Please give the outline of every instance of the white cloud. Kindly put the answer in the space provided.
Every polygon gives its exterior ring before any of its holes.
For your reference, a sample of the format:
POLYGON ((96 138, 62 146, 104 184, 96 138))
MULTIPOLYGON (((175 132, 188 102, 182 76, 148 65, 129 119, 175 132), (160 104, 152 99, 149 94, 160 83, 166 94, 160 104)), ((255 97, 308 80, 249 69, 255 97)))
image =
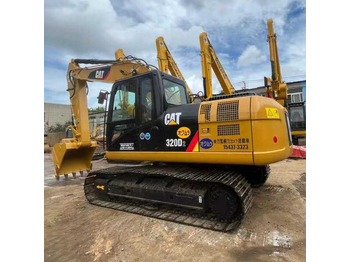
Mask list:
POLYGON ((202 77, 200 77, 197 75, 192 75, 186 79, 186 81, 191 90, 193 94, 197 94, 199 91, 203 91, 203 82, 202 77))
POLYGON ((262 53, 255 45, 251 45, 246 48, 238 59, 238 60, 237 64, 238 68, 246 66, 258 64, 262 62, 265 62, 267 59, 266 55, 262 54, 262 53))
MULTIPOLYGON (((97 1, 89 0, 70 0, 54 1, 45 1, 45 60, 51 62, 46 64, 45 73, 45 89, 67 98, 65 103, 69 103, 66 87, 65 71, 61 67, 69 64, 70 58, 88 58, 113 59, 115 50, 122 48, 126 55, 130 54, 144 59, 151 64, 157 65, 155 39, 159 36, 163 36, 176 61, 193 92, 197 92, 203 88, 199 50, 199 34, 204 31, 208 32, 211 41, 232 83, 255 79, 260 79, 271 74, 268 58, 268 45, 266 41, 266 18, 273 18, 275 30, 278 36, 282 75, 297 74, 305 73, 305 29, 292 33, 288 26, 292 20, 288 17, 289 7, 292 2, 304 7, 306 1, 302 0, 296 2, 292 0, 281 1, 269 0, 255 1, 251 0, 195 1, 162 1, 161 6, 157 0, 144 1, 102 0, 97 1), (55 68, 55 64, 60 64, 60 69, 55 68)), ((219 92, 221 88, 214 79, 213 84, 215 91, 219 92)), ((296 24, 301 25, 305 22, 303 17, 296 24)), ((90 87, 91 97, 94 92, 90 87)))

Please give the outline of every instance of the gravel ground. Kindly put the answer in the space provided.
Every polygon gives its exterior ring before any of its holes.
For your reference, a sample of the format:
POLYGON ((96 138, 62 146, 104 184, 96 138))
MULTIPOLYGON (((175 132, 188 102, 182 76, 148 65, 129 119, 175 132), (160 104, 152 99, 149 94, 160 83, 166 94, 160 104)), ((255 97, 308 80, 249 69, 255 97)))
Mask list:
MULTIPOLYGON (((55 181, 53 167, 50 154, 44 154, 44 172, 45 216, 44 224, 45 234, 45 261, 115 261, 119 262, 140 261, 258 261, 306 261, 306 161, 288 159, 271 165, 271 176, 263 187, 253 190, 254 198, 254 203, 241 227, 235 233, 222 233, 174 223, 95 206, 88 204, 83 194, 83 184, 84 178, 79 177, 75 180, 70 176, 69 181, 55 181)), ((98 160, 93 162, 94 169, 111 166, 104 160, 98 160)))

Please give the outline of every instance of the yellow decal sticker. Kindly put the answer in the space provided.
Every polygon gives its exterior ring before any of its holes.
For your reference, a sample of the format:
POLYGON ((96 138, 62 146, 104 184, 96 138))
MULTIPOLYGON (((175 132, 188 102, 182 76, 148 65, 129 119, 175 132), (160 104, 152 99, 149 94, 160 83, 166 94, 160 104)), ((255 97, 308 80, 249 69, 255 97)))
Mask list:
POLYGON ((191 134, 191 132, 189 128, 185 127, 180 127, 177 131, 177 136, 180 138, 184 139, 188 138, 191 134))
POLYGON ((95 187, 98 189, 104 190, 104 185, 100 186, 99 185, 95 187))
POLYGON ((266 111, 267 118, 271 118, 278 119, 280 118, 279 112, 277 108, 266 108, 265 107, 266 111))

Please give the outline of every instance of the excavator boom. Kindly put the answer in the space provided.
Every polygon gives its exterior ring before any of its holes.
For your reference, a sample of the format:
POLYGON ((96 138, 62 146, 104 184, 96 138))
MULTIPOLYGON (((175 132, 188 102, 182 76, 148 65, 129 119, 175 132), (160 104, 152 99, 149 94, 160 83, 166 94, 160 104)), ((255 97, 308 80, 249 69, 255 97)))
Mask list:
MULTIPOLYGON (((159 70, 160 70, 165 73, 169 74, 169 72, 174 76, 186 82, 182 74, 176 63, 167 46, 165 42, 163 37, 159 37, 156 39, 157 55, 159 70)), ((186 89, 189 96, 192 96, 192 93, 189 87, 186 83, 186 89)))
POLYGON ((268 36, 267 40, 269 44, 270 55, 271 71, 271 78, 265 78, 265 84, 267 91, 267 96, 275 98, 283 107, 287 97, 288 91, 287 86, 282 80, 282 78, 278 53, 276 35, 274 31, 273 24, 273 20, 269 18, 267 22, 268 32, 268 36))
POLYGON ((202 71, 203 82, 205 94, 206 99, 210 99, 212 96, 212 68, 225 94, 233 94, 235 90, 228 77, 215 51, 208 38, 207 33, 201 33, 199 38, 200 40, 201 55, 202 71))
MULTIPOLYGON (((269 44, 270 59, 271 67, 271 78, 264 77, 266 92, 266 96, 273 98, 283 106, 287 107, 290 114, 295 110, 300 110, 304 111, 304 105, 296 103, 287 103, 288 92, 288 88, 286 84, 282 80, 278 51, 277 44, 277 37, 274 31, 272 19, 267 19, 267 25, 268 31, 267 40, 269 44)), ((306 134, 305 121, 305 117, 303 117, 304 120, 292 124, 292 133, 293 141, 298 141, 299 137, 303 138, 306 134)), ((291 116, 291 122, 294 122, 291 116)))

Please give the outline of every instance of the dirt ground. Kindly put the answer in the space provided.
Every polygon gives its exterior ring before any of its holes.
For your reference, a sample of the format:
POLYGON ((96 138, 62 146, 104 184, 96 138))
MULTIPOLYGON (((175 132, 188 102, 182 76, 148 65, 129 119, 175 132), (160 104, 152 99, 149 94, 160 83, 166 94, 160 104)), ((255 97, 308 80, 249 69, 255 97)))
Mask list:
MULTIPOLYGON (((306 161, 289 159, 271 165, 271 176, 263 187, 253 190, 254 197, 254 203, 241 227, 235 233, 222 233, 174 223, 95 206, 88 204, 83 194, 83 178, 73 179, 71 175, 68 181, 55 181, 53 167, 50 154, 44 154, 44 173, 45 217, 44 221, 45 237, 45 261, 114 261, 118 262, 141 261, 244 261, 306 261, 306 161)), ((93 163, 95 169, 111 166, 104 160, 98 160, 93 163)))

